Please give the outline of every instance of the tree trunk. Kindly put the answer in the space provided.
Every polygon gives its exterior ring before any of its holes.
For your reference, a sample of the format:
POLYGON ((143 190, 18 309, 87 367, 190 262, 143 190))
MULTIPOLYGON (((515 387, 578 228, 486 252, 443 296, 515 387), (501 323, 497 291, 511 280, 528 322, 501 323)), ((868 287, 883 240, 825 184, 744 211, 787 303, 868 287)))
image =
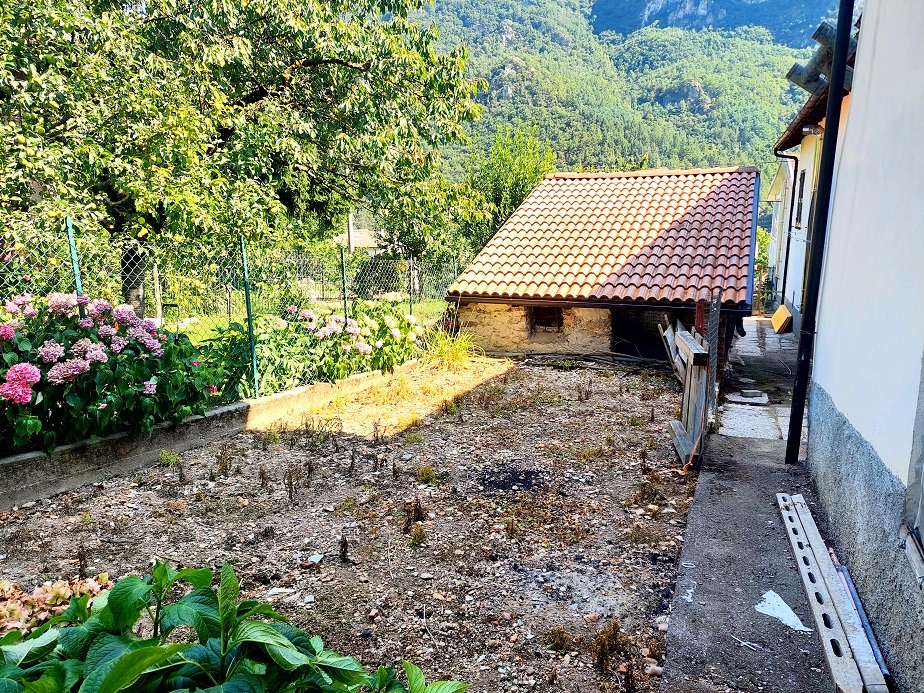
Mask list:
POLYGON ((147 268, 147 262, 143 246, 130 244, 123 247, 121 255, 121 292, 124 301, 135 309, 136 314, 140 317, 144 318, 144 284, 147 268))

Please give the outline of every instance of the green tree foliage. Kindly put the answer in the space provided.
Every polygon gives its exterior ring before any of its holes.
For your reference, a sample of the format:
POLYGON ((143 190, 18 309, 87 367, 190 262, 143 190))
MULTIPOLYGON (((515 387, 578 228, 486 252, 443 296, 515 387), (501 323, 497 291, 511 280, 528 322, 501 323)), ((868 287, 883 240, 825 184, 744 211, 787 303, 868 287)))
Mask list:
POLYGON ((472 215, 462 221, 461 233, 474 252, 478 252, 490 239, 535 187, 544 176, 554 170, 555 154, 546 142, 541 141, 538 136, 538 127, 520 122, 515 127, 503 126, 498 128, 494 142, 487 156, 476 150, 469 159, 466 186, 471 197, 482 203, 479 214, 472 215))
POLYGON ((767 269, 769 265, 769 245, 771 238, 770 232, 763 228, 757 228, 757 247, 755 259, 755 266, 759 272, 760 268, 767 269))
POLYGON ((128 4, 111 0, 9 0, 0 11, 0 221, 8 237, 18 229, 59 228, 62 215, 70 214, 83 229, 142 240, 159 233, 176 240, 224 238, 242 231, 253 237, 301 235, 334 225, 350 205, 359 202, 388 214, 413 204, 416 215, 440 217, 440 197, 408 201, 439 177, 442 145, 465 139, 465 126, 480 110, 472 98, 476 84, 465 77, 466 50, 461 46, 437 51, 438 30, 412 22, 407 13, 420 7, 420 0, 251 0, 247 2, 156 0, 128 4))
MULTIPOLYGON (((625 169, 640 165, 679 167, 758 164, 769 170, 771 144, 805 98, 784 79, 793 62, 807 59, 809 52, 774 44, 770 33, 759 26, 726 31, 649 27, 626 36, 594 34, 590 20, 599 7, 586 0, 535 0, 527 4, 513 0, 437 0, 433 8, 424 8, 420 16, 438 23, 447 46, 463 42, 471 47, 470 74, 487 79, 488 89, 477 97, 484 106, 483 119, 472 124, 476 142, 491 142, 497 127, 527 120, 538 125, 538 137, 549 142, 560 170, 625 169)), ((462 177, 466 156, 457 153, 453 160, 453 172, 462 177)))
POLYGON ((666 165, 689 165, 743 164, 760 166, 767 181, 774 166, 772 145, 805 99, 805 94, 783 79, 794 61, 807 59, 809 54, 774 44, 768 31, 758 27, 749 27, 730 32, 647 27, 624 38, 610 35, 603 37, 616 67, 624 77, 636 108, 656 133, 665 122, 687 134, 687 144, 667 156, 666 165))

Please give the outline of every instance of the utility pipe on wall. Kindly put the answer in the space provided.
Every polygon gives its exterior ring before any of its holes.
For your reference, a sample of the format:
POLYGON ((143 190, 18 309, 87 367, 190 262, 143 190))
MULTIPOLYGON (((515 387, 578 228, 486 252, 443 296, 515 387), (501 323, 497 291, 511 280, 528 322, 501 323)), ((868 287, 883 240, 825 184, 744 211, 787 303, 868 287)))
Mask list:
POLYGON ((797 366, 790 417, 786 453, 786 464, 794 464, 798 462, 817 321, 818 305, 830 208, 834 168, 849 48, 851 44, 851 34, 854 0, 840 0, 833 60, 826 113, 826 136, 823 141, 816 192, 816 207, 811 226, 811 239, 806 288, 802 304, 802 315, 797 366))

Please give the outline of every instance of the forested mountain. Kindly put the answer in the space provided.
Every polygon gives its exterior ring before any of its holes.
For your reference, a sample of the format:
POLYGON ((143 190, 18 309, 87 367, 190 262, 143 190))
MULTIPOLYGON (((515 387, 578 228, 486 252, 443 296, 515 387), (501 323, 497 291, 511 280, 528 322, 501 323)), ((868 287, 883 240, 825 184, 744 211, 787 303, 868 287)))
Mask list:
POLYGON ((627 34, 656 22, 661 25, 689 29, 715 28, 720 29, 734 29, 745 26, 761 26, 769 30, 777 42, 789 45, 803 47, 810 44, 811 36, 820 19, 836 14, 837 0, 596 0, 593 7, 594 25, 598 32, 609 30, 627 34))
MULTIPOLYGON (((766 28, 750 27, 728 31, 649 27, 625 36, 593 33, 591 0, 438 0, 419 17, 438 24, 446 47, 464 42, 470 50, 469 73, 487 80, 487 90, 478 97, 484 107, 483 118, 473 125, 477 146, 488 147, 498 126, 522 120, 537 123, 540 137, 548 140, 557 155, 557 169, 620 168, 643 162, 650 166, 683 167, 758 163, 768 172, 772 143, 804 99, 784 78, 793 62, 806 59, 809 51, 775 44, 766 28)), ((460 170, 462 157, 452 157, 454 171, 460 170)))

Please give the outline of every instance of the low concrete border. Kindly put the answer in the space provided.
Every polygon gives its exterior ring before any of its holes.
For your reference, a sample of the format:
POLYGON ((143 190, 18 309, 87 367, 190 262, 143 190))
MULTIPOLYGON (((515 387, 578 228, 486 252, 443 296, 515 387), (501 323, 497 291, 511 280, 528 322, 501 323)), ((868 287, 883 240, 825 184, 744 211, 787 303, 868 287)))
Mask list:
POLYGON ((59 447, 52 453, 33 451, 0 458, 0 510, 7 509, 157 463, 162 448, 179 453, 230 437, 244 430, 265 430, 275 427, 289 427, 301 425, 311 408, 328 403, 336 397, 354 394, 388 380, 392 376, 410 371, 420 365, 413 359, 388 373, 377 371, 356 374, 334 383, 319 383, 211 409, 201 416, 195 416, 177 427, 167 423, 158 424, 149 436, 135 438, 123 433, 92 441, 85 441, 59 447))

